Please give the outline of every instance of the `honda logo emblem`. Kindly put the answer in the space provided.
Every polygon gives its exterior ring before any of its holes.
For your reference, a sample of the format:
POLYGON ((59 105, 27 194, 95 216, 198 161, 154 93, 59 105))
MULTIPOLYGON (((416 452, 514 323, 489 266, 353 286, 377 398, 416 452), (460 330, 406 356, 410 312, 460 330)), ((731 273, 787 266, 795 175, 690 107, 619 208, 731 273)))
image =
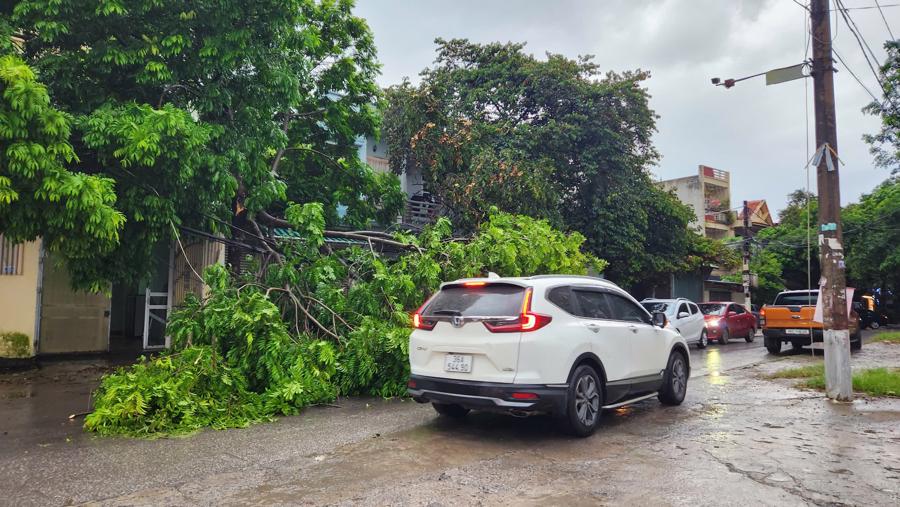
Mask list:
POLYGON ((451 319, 451 323, 453 327, 458 328, 462 327, 464 323, 463 317, 459 316, 453 316, 451 319))

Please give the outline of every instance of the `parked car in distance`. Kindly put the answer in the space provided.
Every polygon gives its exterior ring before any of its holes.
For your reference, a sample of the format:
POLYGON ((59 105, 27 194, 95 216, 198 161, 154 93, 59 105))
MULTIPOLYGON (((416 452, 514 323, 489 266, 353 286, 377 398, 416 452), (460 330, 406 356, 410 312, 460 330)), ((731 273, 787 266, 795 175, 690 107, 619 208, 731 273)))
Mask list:
POLYGON ((720 344, 727 344, 732 338, 741 337, 747 342, 754 342, 757 324, 755 316, 742 305, 731 302, 705 302, 698 305, 705 318, 706 327, 710 340, 715 340, 720 344))
MULTIPOLYGON (((762 326, 765 346, 770 353, 775 354, 780 353, 783 343, 791 343, 793 349, 797 350, 816 341, 823 342, 823 324, 813 320, 815 309, 819 294, 819 290, 795 290, 781 292, 776 297, 772 305, 765 305, 761 311, 762 326)), ((859 317, 855 311, 851 310, 849 317, 850 345, 851 350, 859 350, 862 346, 862 337, 860 329, 859 317)))
POLYGON ((756 327, 759 328, 761 327, 760 316, 760 306, 752 303, 750 311, 754 316, 756 319, 756 327))
POLYGON ((446 282, 414 315, 409 347, 410 375, 407 392, 419 403, 431 402, 435 410, 443 416, 463 417, 472 409, 498 411, 520 416, 542 413, 554 414, 574 435, 588 436, 597 429, 602 411, 656 396, 664 404, 679 405, 685 397, 690 370, 689 353, 685 339, 673 330, 665 328, 665 314, 649 314, 634 298, 610 281, 591 277, 549 275, 517 278, 486 277, 446 282))
POLYGON ((704 317, 696 303, 684 298, 666 299, 647 298, 641 301, 641 305, 650 313, 661 312, 665 314, 668 322, 667 327, 675 330, 683 336, 689 344, 695 344, 700 348, 705 348, 708 344, 708 332, 705 325, 704 317))

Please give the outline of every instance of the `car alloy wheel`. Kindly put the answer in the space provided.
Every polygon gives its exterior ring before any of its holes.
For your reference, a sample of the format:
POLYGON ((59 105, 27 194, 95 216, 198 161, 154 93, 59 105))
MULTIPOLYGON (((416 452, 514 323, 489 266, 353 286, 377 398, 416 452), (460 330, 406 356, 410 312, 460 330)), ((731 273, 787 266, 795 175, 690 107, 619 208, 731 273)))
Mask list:
POLYGON ((671 379, 673 392, 678 398, 683 398, 686 390, 687 382, 687 369, 683 358, 679 354, 673 362, 671 379))
POLYGON ((577 380, 575 391, 575 409, 580 423, 587 427, 591 427, 595 425, 600 409, 600 397, 598 387, 592 375, 583 375, 577 380))
POLYGON ((708 343, 708 334, 706 330, 704 329, 701 333, 700 338, 698 342, 698 347, 702 349, 707 347, 708 343))
POLYGON ((722 329, 721 334, 719 340, 718 339, 719 344, 723 345, 728 343, 730 339, 730 334, 729 329, 726 327, 722 329))

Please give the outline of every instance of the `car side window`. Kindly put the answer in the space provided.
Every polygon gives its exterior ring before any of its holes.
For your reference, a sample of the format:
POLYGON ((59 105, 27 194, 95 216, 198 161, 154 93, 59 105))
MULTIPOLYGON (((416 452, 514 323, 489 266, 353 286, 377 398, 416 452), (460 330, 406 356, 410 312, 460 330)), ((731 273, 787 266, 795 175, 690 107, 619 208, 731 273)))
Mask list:
POLYGON ((731 305, 731 310, 732 310, 737 314, 741 314, 746 313, 745 309, 740 305, 731 305))
POLYGON ((700 312, 699 308, 696 304, 692 303, 689 304, 689 305, 691 312, 691 314, 697 314, 700 312))
POLYGON ((569 314, 575 315, 576 312, 573 293, 568 285, 551 289, 548 293, 547 298, 549 301, 562 309, 569 314))
POLYGON ((580 311, 578 315, 582 317, 602 319, 609 319, 613 317, 603 292, 584 290, 579 290, 575 289, 573 292, 577 300, 580 311))
POLYGON ((646 312, 639 306, 624 297, 614 294, 605 294, 612 310, 613 318, 617 320, 650 324, 650 319, 646 312))
POLYGON ((681 313, 690 313, 688 309, 688 305, 686 303, 682 303, 679 307, 678 311, 676 314, 676 316, 681 313))

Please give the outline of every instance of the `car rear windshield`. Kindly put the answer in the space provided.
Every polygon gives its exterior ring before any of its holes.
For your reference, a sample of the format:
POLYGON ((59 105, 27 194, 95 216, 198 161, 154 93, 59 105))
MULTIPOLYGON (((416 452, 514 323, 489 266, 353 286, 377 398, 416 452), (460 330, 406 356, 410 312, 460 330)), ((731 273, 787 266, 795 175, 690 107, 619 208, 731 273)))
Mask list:
POLYGON ((723 304, 711 303, 704 303, 698 305, 701 311, 705 315, 722 315, 726 309, 727 305, 723 304))
POLYGON ((490 284, 482 286, 452 286, 446 287, 439 292, 423 311, 424 316, 486 316, 490 317, 509 316, 516 316, 521 314, 525 288, 519 286, 507 284, 490 284))
POLYGON ((670 304, 663 302, 642 302, 641 304, 648 312, 652 314, 658 312, 668 314, 670 309, 670 304))
POLYGON ((818 295, 818 291, 811 291, 813 292, 791 293, 782 293, 777 295, 773 304, 776 306, 815 306, 817 301, 818 295))

